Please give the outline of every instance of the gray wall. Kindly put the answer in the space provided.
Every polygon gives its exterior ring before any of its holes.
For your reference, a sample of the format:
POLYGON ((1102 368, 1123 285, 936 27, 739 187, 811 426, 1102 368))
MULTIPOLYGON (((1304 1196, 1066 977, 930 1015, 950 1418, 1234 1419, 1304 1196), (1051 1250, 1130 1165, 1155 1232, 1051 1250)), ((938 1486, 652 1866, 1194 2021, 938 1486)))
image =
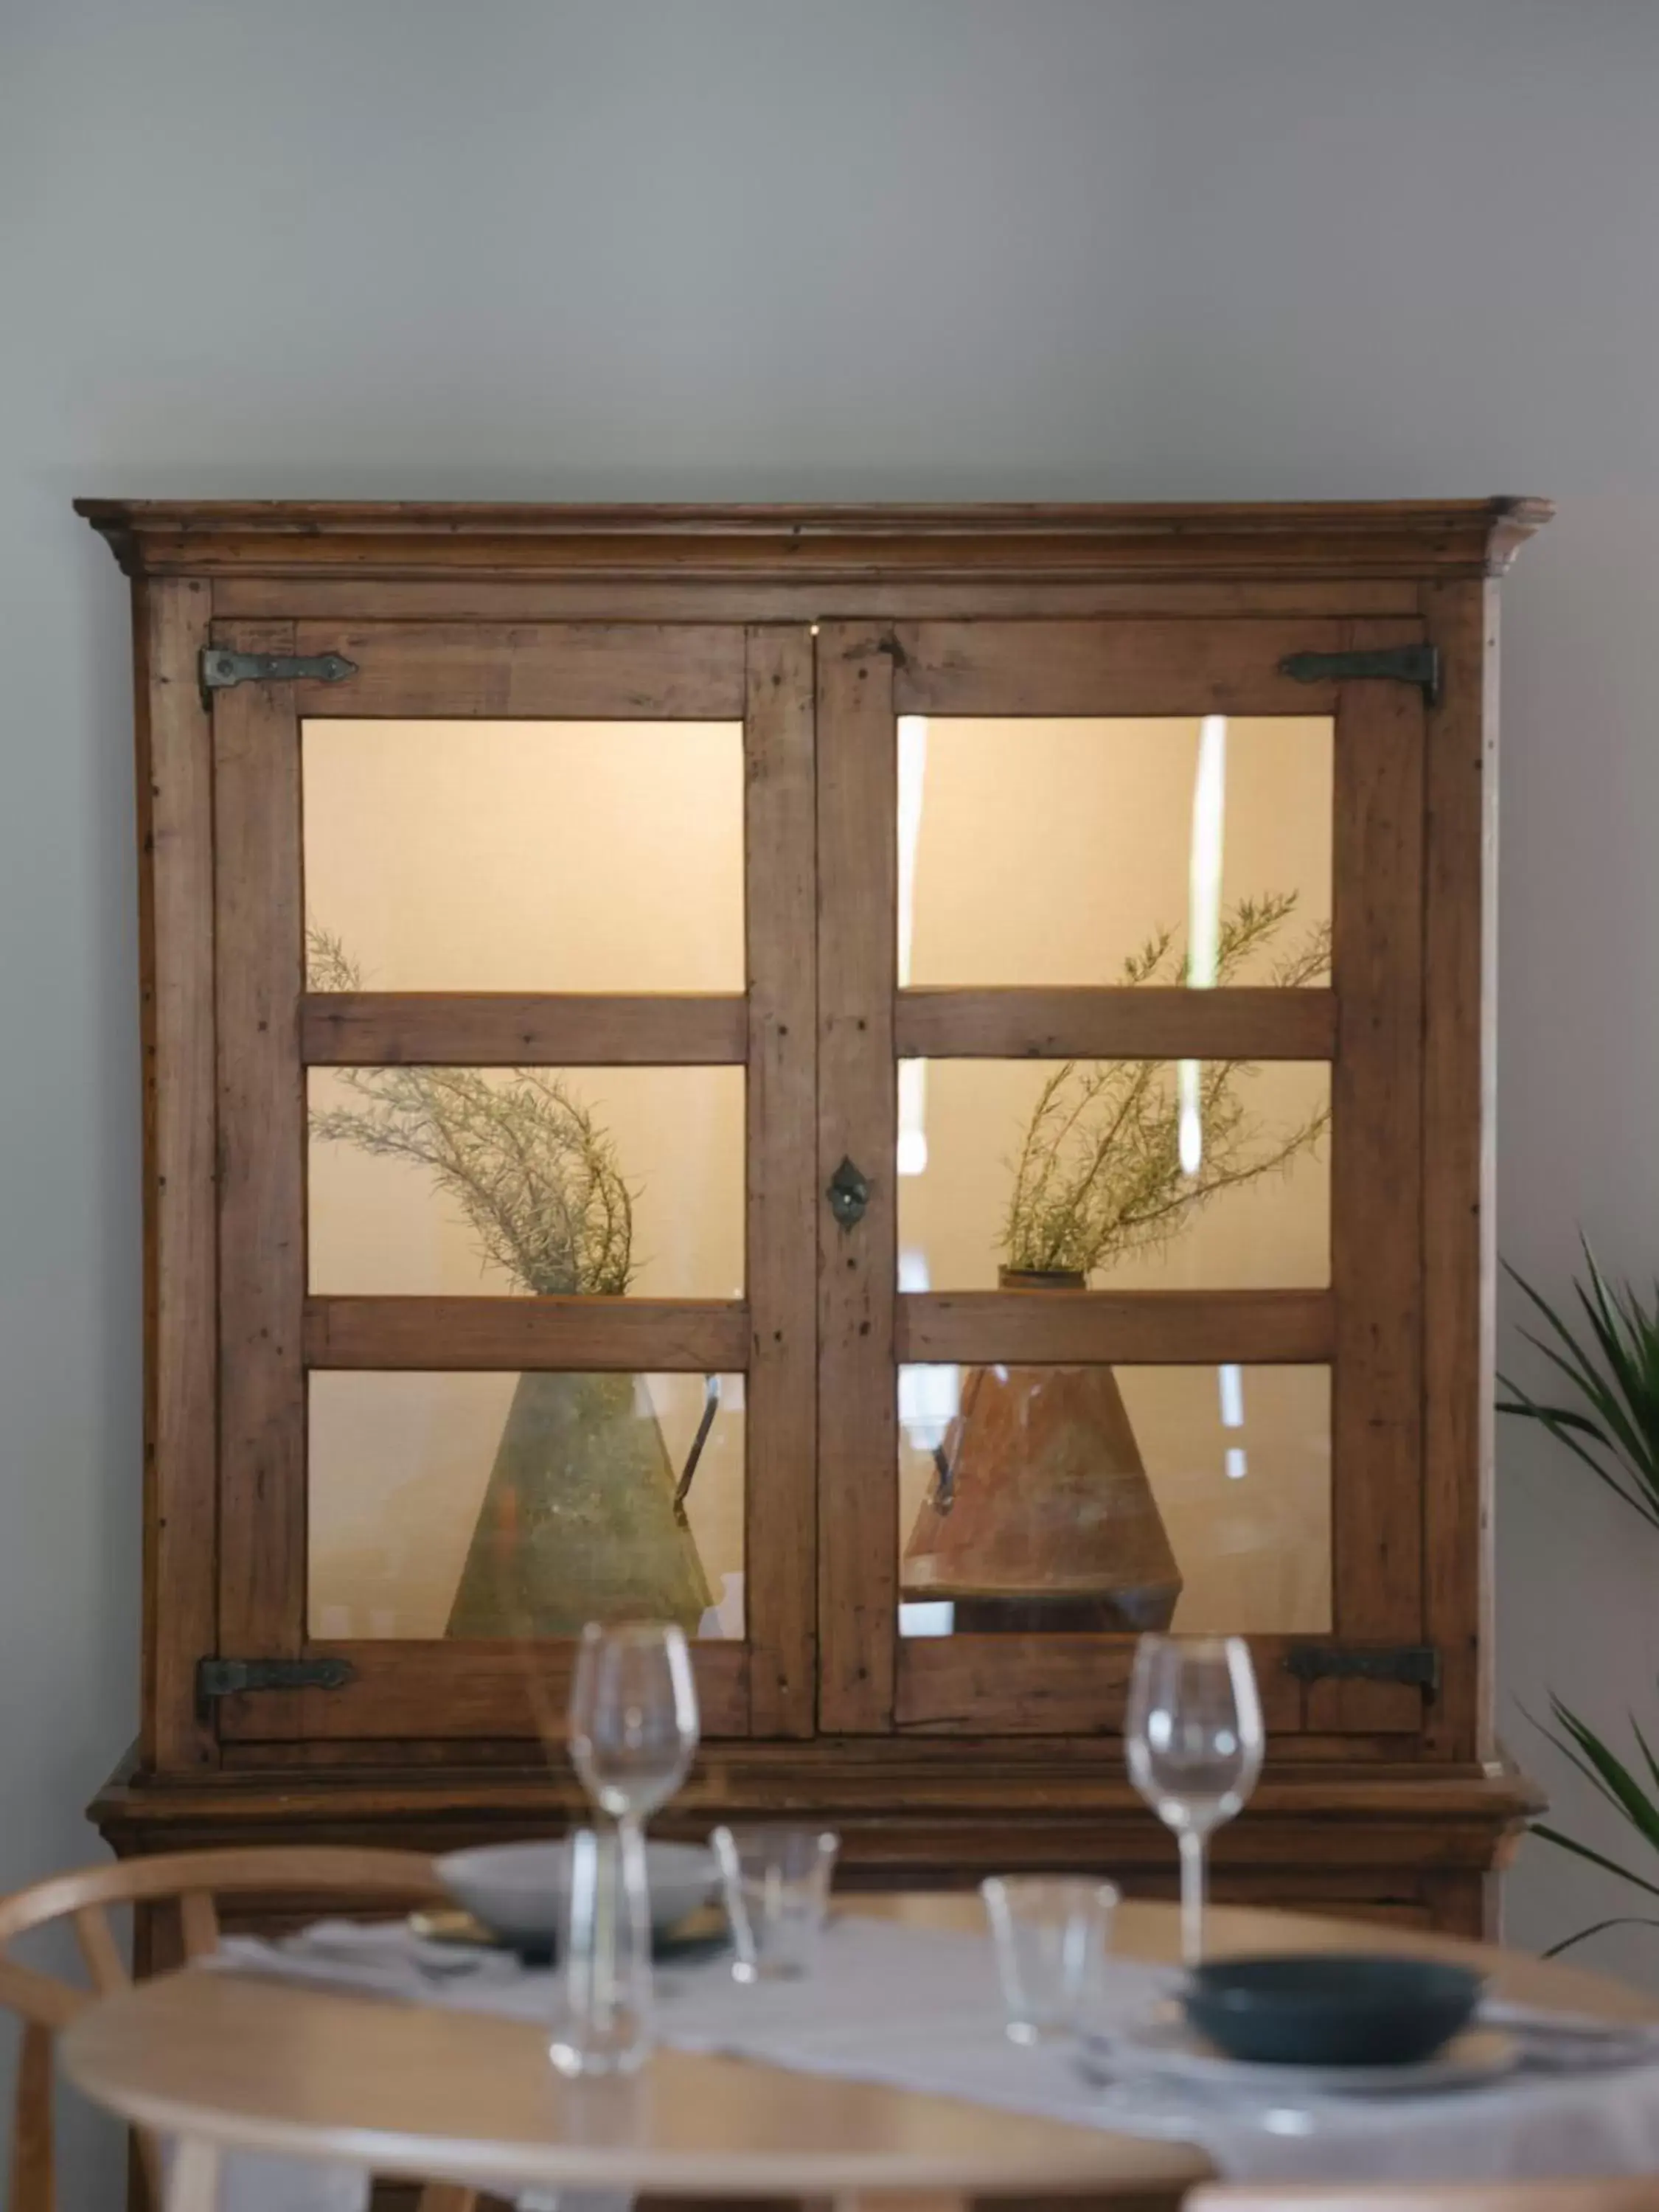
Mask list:
MULTIPOLYGON (((0 826, 0 1882, 88 1854, 79 1808, 130 1738, 135 1707, 139 1520, 136 974, 125 587, 67 503, 75 492, 585 497, 1376 497, 1540 490, 1562 501, 1561 520, 1522 559, 1507 601, 1501 1231, 1505 1253, 1559 1291, 1581 1220, 1613 1267, 1645 1271, 1659 1243, 1659 872, 1649 863, 1659 781, 1652 682, 1659 337, 1659 9, 1632 0, 7 0, 0 13, 0 642, 5 753, 0 826)), ((1656 1540, 1509 1435, 1499 1508, 1504 1721, 1518 1749, 1560 1781, 1516 1710, 1551 1680, 1608 1718, 1653 1698, 1656 1540)), ((1605 1905, 1607 1885, 1530 1844, 1509 1884, 1512 1934, 1544 1942, 1605 1905)), ((1659 1936, 1636 1934, 1601 1953, 1659 1980, 1659 1936)), ((88 2129, 74 2148, 107 2179, 107 2148, 88 2129)))

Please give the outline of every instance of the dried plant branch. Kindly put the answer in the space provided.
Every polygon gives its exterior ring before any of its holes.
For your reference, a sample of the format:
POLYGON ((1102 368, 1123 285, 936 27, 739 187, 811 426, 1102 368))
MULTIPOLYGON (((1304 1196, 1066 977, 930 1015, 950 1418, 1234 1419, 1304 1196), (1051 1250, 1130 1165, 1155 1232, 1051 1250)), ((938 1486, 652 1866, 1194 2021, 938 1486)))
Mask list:
MULTIPOLYGON (((1048 1078, 1039 1094, 1017 1157, 1000 1246, 1007 1266, 1022 1271, 1092 1273, 1127 1256, 1163 1248, 1218 1193, 1291 1168, 1298 1155, 1316 1146, 1329 1127, 1328 1107, 1288 1130, 1267 1133, 1249 1114, 1241 1091, 1255 1066, 1241 1059, 1206 1062, 1199 1078, 1203 1154, 1196 1174, 1187 1176, 1180 1159, 1180 1105, 1174 1068, 1158 1061, 1121 1060, 1085 1064, 1068 1061, 1048 1078)), ((1272 949, 1293 916, 1297 897, 1292 893, 1238 901, 1222 918, 1215 969, 1218 985, 1238 981, 1272 949)), ((1189 965, 1172 929, 1159 929, 1124 962, 1121 981, 1130 986, 1185 982, 1189 965)), ((1330 928, 1323 923, 1282 955, 1261 980, 1276 988, 1301 988, 1329 971, 1330 928)))
MULTIPOLYGON (((321 1109, 310 1115, 310 1133, 318 1141, 350 1144, 371 1156, 406 1158, 428 1169, 471 1229, 485 1263, 499 1267, 532 1294, 622 1294, 632 1276, 633 1194, 622 1175, 613 1143, 563 1079, 541 1068, 479 1069, 382 1066, 341 1068, 336 1073, 360 1103, 321 1109)), ((307 981, 313 990, 359 989, 362 975, 337 938, 315 927, 307 929, 307 981)))

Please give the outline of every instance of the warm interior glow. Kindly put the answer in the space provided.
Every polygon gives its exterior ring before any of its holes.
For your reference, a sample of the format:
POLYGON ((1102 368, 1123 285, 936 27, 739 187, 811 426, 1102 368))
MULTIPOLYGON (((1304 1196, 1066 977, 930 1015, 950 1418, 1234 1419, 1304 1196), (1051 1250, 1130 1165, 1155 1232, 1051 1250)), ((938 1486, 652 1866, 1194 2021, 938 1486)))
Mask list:
MULTIPOLYGON (((977 720, 933 718, 927 722, 926 789, 909 893, 906 970, 918 985, 1109 984, 1153 931, 1173 927, 1193 950, 1193 981, 1212 984, 1220 920, 1240 898, 1295 891, 1297 937, 1329 920, 1333 732, 1327 719, 977 720)), ((1329 1381, 1322 1370, 1251 1369, 1227 1366, 1121 1370, 1123 1398, 1186 1583, 1175 1620, 1180 1629, 1319 1632, 1330 1628, 1329 1381)), ((1014 1155, 1048 1062, 977 1060, 929 1062, 926 1079, 927 1170, 899 1184, 902 1287, 992 1288, 1014 1155)), ((1152 1290, 1322 1286, 1329 1282, 1328 1145, 1279 1175, 1218 1195, 1164 1250, 1123 1258, 1096 1279, 1099 1287, 1152 1290)), ((958 1370, 944 1366, 907 1369, 901 1378, 901 1541, 933 1477, 932 1452, 961 1395, 958 1370)), ((1320 1065, 1266 1064, 1243 1092, 1251 1118, 1267 1128, 1298 1124, 1328 1101, 1329 1070, 1320 1065)), ((1188 1169, 1203 1164, 1203 1138, 1188 1117, 1186 1131, 1188 1169)))
MULTIPOLYGON (((897 722, 897 832, 896 836, 897 978, 901 989, 909 983, 914 936, 915 864, 923 814, 927 745, 927 720, 921 716, 900 716, 897 722)), ((928 1158, 926 1124, 926 1063, 911 1061, 901 1065, 898 1092, 896 1172, 902 1177, 925 1173, 928 1158)))
MULTIPOLYGON (((1190 912, 1194 817, 1202 719, 927 719, 926 804, 917 846, 910 979, 916 986, 1102 985, 1119 981, 1123 961, 1158 927, 1184 931, 1190 912)), ((1228 718, 1225 752, 1225 842, 1219 894, 1224 909, 1243 896, 1295 890, 1304 927, 1330 916, 1333 726, 1324 717, 1249 718, 1228 718)))
MULTIPOLYGON (((1216 982, 1220 938, 1225 785, 1226 717, 1212 714, 1201 721, 1194 793, 1186 981, 1191 988, 1212 988, 1216 982)), ((1203 1139, 1200 1102, 1200 1063, 1184 1060, 1178 1066, 1179 1110, 1178 1143, 1182 1169, 1189 1178, 1197 1176, 1201 1164, 1203 1139)))
MULTIPOLYGON (((742 739, 738 725, 325 721, 305 725, 303 763, 307 917, 337 933, 370 988, 418 990, 732 990, 744 988, 742 739)), ((310 1623, 321 1635, 422 1638, 442 1634, 517 1379, 512 1373, 316 1376, 310 1407, 310 1623)), ((741 1067, 619 1068, 563 1072, 612 1139, 635 1200, 635 1293, 665 1297, 741 1297, 744 1271, 744 1076, 741 1067)), ((422 1167, 339 1145, 313 1144, 308 1159, 309 1281, 319 1291, 474 1295, 513 1293, 512 1280, 482 1267, 471 1231, 422 1167)), ((741 1377, 729 1377, 688 1501, 689 1520, 727 1634, 742 1614, 744 1410, 741 1377)), ((674 1468, 683 1466, 703 1409, 704 1377, 684 1374, 640 1378, 674 1468)), ((346 1095, 336 1072, 312 1071, 312 1104, 337 1103, 346 1095)))
MULTIPOLYGON (((726 990, 743 988, 742 766, 737 726, 332 722, 307 726, 305 804, 307 909, 343 939, 370 987, 394 989, 726 990)), ((1153 927, 1193 921, 1204 731, 1190 722, 945 722, 906 717, 899 741, 900 972, 917 982, 1105 983, 1153 927)), ((319 1376, 312 1401, 311 1625, 321 1635, 441 1634, 517 1378, 508 1374, 319 1376)), ((1316 1629, 1328 1626, 1328 1382, 1312 1370, 1254 1370, 1231 1423, 1206 1370, 1128 1369, 1119 1380, 1187 1582, 1178 1626, 1316 1629)), ((613 1136, 636 1195, 636 1291, 651 1296, 742 1295, 744 1082, 740 1069, 570 1071, 613 1136)), ((993 1285, 1010 1159, 1043 1068, 1029 1061, 910 1063, 900 1083, 902 1288, 993 1285)), ((319 1289, 509 1294, 514 1285, 482 1270, 471 1235, 421 1169, 319 1144, 310 1158, 312 1284, 319 1289)), ((1218 901, 1294 888, 1309 926, 1329 914, 1330 736, 1325 722, 1233 720, 1228 726, 1218 901)), ((1289 1176, 1226 1194, 1164 1255, 1125 1261, 1103 1279, 1121 1288, 1322 1283, 1329 1279, 1325 1166, 1304 1159, 1289 1176)), ((741 1382, 729 1380, 689 1503, 692 1527, 728 1633, 742 1610, 743 1414, 741 1382)), ((909 1368, 900 1381, 906 1523, 960 1398, 956 1369, 909 1368)), ((641 1377, 672 1463, 681 1465, 703 1407, 702 1376, 641 1377)), ((1272 1122, 1309 1109, 1328 1072, 1270 1066, 1257 1077, 1250 1110, 1272 1122)), ((338 1079, 316 1071, 319 1097, 338 1079)))
POLYGON ((323 720, 303 725, 304 857, 307 917, 340 935, 371 988, 387 990, 741 991, 744 988, 742 732, 738 724, 323 720))

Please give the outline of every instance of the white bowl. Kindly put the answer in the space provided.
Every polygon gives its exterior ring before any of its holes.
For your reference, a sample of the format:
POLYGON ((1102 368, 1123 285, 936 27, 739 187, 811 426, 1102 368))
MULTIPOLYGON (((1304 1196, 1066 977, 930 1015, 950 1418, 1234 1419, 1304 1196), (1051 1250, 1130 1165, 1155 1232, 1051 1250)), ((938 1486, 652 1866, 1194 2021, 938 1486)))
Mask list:
MULTIPOLYGON (((436 1871, 447 1893, 493 1932, 508 1942, 539 1946, 556 1942, 563 1929, 568 1887, 568 1844, 567 1838, 477 1848, 448 1854, 436 1861, 436 1871)), ((671 1928, 719 1892, 719 1871, 711 1851, 701 1846, 650 1842, 647 1847, 652 1923, 658 1933, 671 1928)))

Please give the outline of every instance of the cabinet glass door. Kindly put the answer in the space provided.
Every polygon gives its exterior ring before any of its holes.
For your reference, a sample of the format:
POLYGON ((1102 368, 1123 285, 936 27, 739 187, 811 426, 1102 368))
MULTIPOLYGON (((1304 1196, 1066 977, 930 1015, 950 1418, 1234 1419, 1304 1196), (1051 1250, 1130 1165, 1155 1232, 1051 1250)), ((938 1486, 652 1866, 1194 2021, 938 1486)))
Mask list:
POLYGON ((295 1661, 324 1680, 224 1700, 220 1730, 229 1738, 526 1736, 560 1727, 573 1639, 587 1620, 646 1616, 678 1620, 693 1640, 707 1734, 799 1735, 813 1724, 813 644, 806 627, 340 624, 221 624, 216 644, 354 664, 343 683, 247 684, 215 696, 222 1217, 221 1650, 239 1659, 295 1661))
POLYGON ((1420 1726, 1421 1690, 1352 1671, 1422 1638, 1418 1271, 1423 697, 1413 686, 1376 678, 1298 681, 1279 665, 1290 655, 1414 641, 1416 625, 1127 621, 826 625, 819 639, 822 1180, 849 1162, 865 1195, 856 1219, 823 1218, 820 1433, 825 1725, 856 1729, 1066 1731, 1115 1726, 1134 1635, 1149 1627, 1252 1637, 1270 1725, 1280 1732, 1403 1734, 1420 1726))

